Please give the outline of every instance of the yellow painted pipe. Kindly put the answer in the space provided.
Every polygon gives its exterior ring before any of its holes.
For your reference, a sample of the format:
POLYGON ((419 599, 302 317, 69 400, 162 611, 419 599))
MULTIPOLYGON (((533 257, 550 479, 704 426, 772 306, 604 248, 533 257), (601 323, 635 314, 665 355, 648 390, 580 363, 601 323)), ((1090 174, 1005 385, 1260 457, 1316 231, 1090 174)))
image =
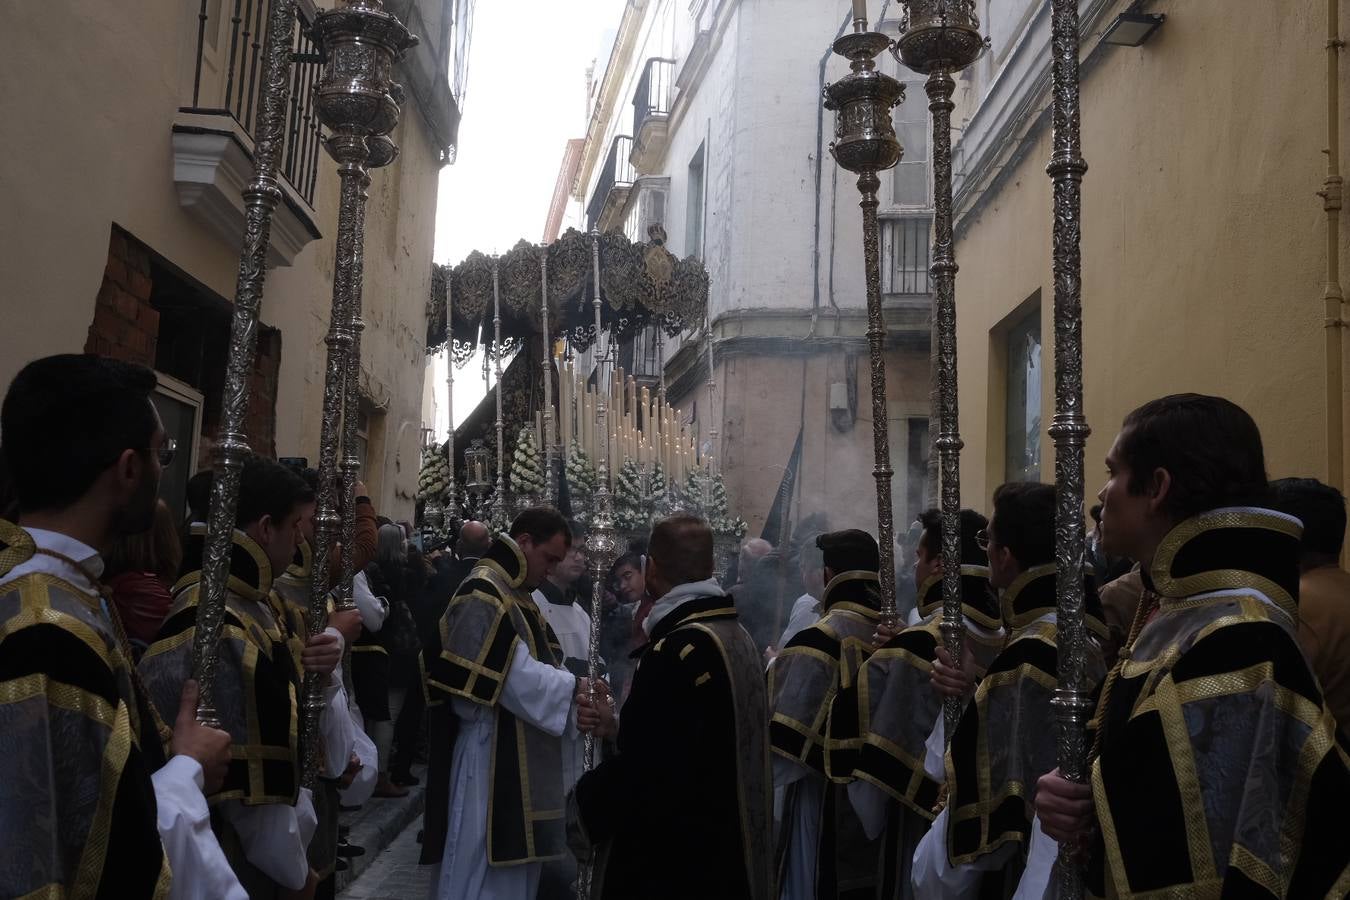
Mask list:
POLYGON ((1344 296, 1339 273, 1340 214, 1342 207, 1342 178, 1339 171, 1340 136, 1339 95, 1339 62, 1344 43, 1339 37, 1339 0, 1328 0, 1327 77, 1328 123, 1327 174, 1321 196, 1327 217, 1327 270, 1324 291, 1324 327, 1326 346, 1326 416, 1327 482, 1343 490, 1344 470, 1343 346, 1342 333, 1345 323, 1341 313, 1344 296))

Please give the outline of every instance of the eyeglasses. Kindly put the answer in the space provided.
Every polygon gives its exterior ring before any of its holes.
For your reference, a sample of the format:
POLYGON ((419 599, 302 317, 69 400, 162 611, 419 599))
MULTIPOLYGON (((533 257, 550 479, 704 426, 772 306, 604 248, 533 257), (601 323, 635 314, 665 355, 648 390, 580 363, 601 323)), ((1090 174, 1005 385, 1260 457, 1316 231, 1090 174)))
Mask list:
POLYGON ((975 542, 978 548, 982 551, 987 552, 991 542, 990 534, 986 530, 982 529, 975 534, 975 542))
POLYGON ((173 461, 177 448, 177 443, 175 439, 171 438, 167 438, 159 447, 157 453, 159 463, 163 467, 169 466, 173 461))

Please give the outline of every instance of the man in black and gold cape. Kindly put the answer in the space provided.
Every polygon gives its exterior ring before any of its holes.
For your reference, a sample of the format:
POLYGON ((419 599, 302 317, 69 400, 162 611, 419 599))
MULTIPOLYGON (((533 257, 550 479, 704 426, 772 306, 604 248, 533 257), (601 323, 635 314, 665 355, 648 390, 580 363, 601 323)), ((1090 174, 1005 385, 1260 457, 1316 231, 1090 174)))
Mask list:
MULTIPOLYGON (((273 590, 288 620, 289 643, 298 666, 308 632, 308 610, 311 590, 315 502, 303 504, 300 525, 301 539, 291 563, 273 582, 273 590)), ((340 788, 350 784, 355 772, 351 763, 341 777, 319 776, 312 797, 316 819, 316 829, 308 848, 308 862, 320 882, 314 896, 318 900, 334 897, 339 838, 340 788)), ((358 571, 368 559, 362 534, 375 532, 373 508, 364 494, 364 486, 358 481, 355 516, 354 571, 358 571)), ((345 641, 350 642, 360 634, 360 612, 333 610, 331 600, 327 623, 341 631, 345 641)), ((349 709, 345 684, 333 696, 333 715, 349 709)), ((333 586, 340 577, 341 562, 339 548, 335 547, 330 556, 333 586)), ((318 488, 318 472, 313 469, 297 470, 313 492, 318 488)), ((300 752, 302 760, 305 752, 302 741, 300 752)), ((358 726, 352 722, 353 733, 358 726)))
MULTIPOLYGON (((353 738, 339 679, 330 677, 341 656, 341 638, 334 628, 311 638, 297 629, 303 624, 273 590, 273 573, 283 571, 292 561, 300 536, 300 520, 314 495, 296 471, 257 456, 248 458, 241 473, 236 528, 233 535, 224 615, 215 680, 215 708, 232 741, 232 760, 221 791, 212 797, 212 826, 231 865, 252 899, 280 896, 284 890, 302 890, 319 882, 306 857, 316 823, 310 791, 300 787, 299 700, 304 670, 318 671, 325 680, 325 708, 320 719, 322 774, 340 775, 347 765, 353 738)), ((154 702, 162 711, 190 672, 201 588, 201 565, 205 542, 205 526, 194 526, 184 554, 184 574, 175 586, 174 603, 157 639, 142 659, 140 671, 154 702)))
POLYGON ((842 747, 837 751, 841 772, 833 772, 827 764, 826 733, 831 703, 838 691, 851 689, 858 671, 873 650, 872 640, 879 622, 879 551, 875 540, 864 531, 850 530, 822 534, 815 540, 822 553, 826 586, 821 601, 822 619, 793 636, 769 668, 770 733, 775 788, 786 788, 776 854, 780 897, 795 900, 873 897, 877 877, 879 842, 867 840, 846 795, 845 783, 851 773, 842 747))
POLYGON ((759 650, 740 623, 732 600, 713 577, 713 537, 707 522, 692 516, 676 516, 657 523, 650 540, 645 575, 646 590, 656 601, 642 626, 650 642, 639 650, 638 664, 618 729, 617 752, 579 780, 569 807, 570 835, 581 859, 590 847, 598 851, 593 897, 599 900, 772 900, 771 797, 765 687, 759 650))
MULTIPOLYGON (((916 847, 934 818, 943 780, 930 777, 924 769, 927 742, 942 714, 942 698, 930 687, 930 673, 943 637, 940 630, 942 601, 941 516, 938 509, 928 509, 919 518, 922 528, 916 550, 914 571, 921 622, 894 635, 866 661, 851 688, 841 688, 831 707, 827 753, 828 768, 834 777, 851 777, 847 794, 869 840, 882 839, 882 856, 875 896, 881 900, 912 897, 911 865, 916 847)), ((969 509, 961 511, 961 585, 966 632, 972 667, 982 672, 997 654, 1003 643, 1000 613, 988 581, 987 555, 977 541, 987 522, 984 516, 969 509)))
POLYGON ((1109 479, 1099 495, 1104 505, 1101 533, 1109 550, 1139 559, 1146 587, 1128 640, 1099 700, 1090 785, 1072 784, 1054 772, 1041 778, 1036 806, 1048 835, 1088 844, 1088 892, 1101 896, 1343 897, 1350 893, 1350 841, 1346 841, 1345 812, 1350 806, 1350 779, 1345 752, 1335 744, 1335 724, 1297 640, 1300 522, 1270 509, 1261 434, 1248 414, 1228 400, 1200 395, 1175 395, 1150 402, 1129 414, 1107 458, 1109 479))
MULTIPOLYGON (((428 667, 428 687, 434 698, 448 701, 457 726, 451 766, 448 814, 442 818, 426 817, 426 853, 443 847, 433 883, 433 895, 444 900, 531 900, 538 891, 543 863, 566 854, 563 815, 561 737, 574 710, 575 696, 587 684, 561 667, 562 653, 530 594, 565 555, 572 539, 566 521, 555 510, 539 508, 520 513, 506 534, 499 535, 458 588, 440 624, 440 648, 428 667), (444 823, 444 833, 433 827, 444 823)), ((432 745, 432 756, 453 752, 449 746, 432 745)))
POLYGON ((102 578, 103 555, 119 538, 148 530, 153 520, 161 470, 172 459, 172 448, 150 398, 156 383, 154 372, 139 366, 93 356, 60 355, 29 362, 9 385, 0 414, 5 491, 12 489, 18 524, 0 520, 0 750, 6 769, 0 781, 0 896, 201 900, 242 900, 245 896, 208 827, 207 794, 219 784, 228 763, 228 735, 195 722, 196 684, 180 685, 165 712, 175 728, 170 735, 136 678, 131 651, 102 578))
MULTIPOLYGON (((984 673, 962 715, 943 762, 948 793, 945 807, 921 842, 912 863, 916 898, 952 898, 1014 895, 1041 897, 1048 885, 1058 848, 1038 827, 1031 804, 1038 773, 1056 759, 1056 736, 1051 701, 1057 681, 1056 574, 1054 559, 1055 487, 1030 483, 1008 483, 995 490, 992 516, 986 532, 991 585, 1000 589, 1001 614, 1008 636, 1006 645, 984 673)), ((1089 624, 1095 636, 1086 649, 1086 673, 1094 689, 1105 672, 1098 641, 1105 631, 1094 596, 1088 596, 1089 624)), ((942 742, 936 738, 929 743, 930 775, 941 754, 942 742)), ((938 663, 936 684, 953 671, 938 663)))

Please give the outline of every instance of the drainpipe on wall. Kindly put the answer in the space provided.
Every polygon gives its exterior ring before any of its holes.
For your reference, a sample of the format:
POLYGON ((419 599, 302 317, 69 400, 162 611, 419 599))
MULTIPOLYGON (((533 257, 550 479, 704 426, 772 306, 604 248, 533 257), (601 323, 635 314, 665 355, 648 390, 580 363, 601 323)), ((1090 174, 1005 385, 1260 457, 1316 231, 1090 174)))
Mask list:
POLYGON ((1327 482, 1342 490, 1344 479, 1344 443, 1342 331, 1346 324, 1342 316, 1343 291, 1339 273, 1339 220, 1342 207, 1342 178, 1339 171, 1340 136, 1339 101, 1339 59, 1345 44, 1339 37, 1339 0, 1328 0, 1327 79, 1328 123, 1328 168, 1323 190, 1319 192, 1327 218, 1327 271, 1324 289, 1326 358, 1326 410, 1327 482))

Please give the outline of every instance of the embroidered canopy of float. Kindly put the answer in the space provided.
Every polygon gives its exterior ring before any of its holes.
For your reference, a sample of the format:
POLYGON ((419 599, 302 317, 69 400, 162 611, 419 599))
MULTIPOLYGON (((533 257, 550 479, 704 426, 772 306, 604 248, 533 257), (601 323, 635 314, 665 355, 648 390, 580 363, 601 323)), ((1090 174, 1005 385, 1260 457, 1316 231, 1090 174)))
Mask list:
MULTIPOLYGON (((434 266, 431 296, 428 303, 427 354, 441 352, 448 344, 455 363, 462 366, 482 346, 493 355, 507 355, 542 332, 541 301, 546 297, 550 338, 566 339, 575 351, 586 351, 596 339, 594 306, 595 237, 570 229, 551 244, 540 246, 521 240, 508 253, 495 258, 474 250, 457 266, 434 266), (494 347, 494 265, 499 296, 502 347, 494 347), (446 290, 451 300, 451 329, 446 333, 446 290)), ((694 258, 679 260, 664 248, 665 232, 659 224, 649 228, 650 242, 632 242, 621 232, 607 232, 598 236, 600 327, 620 342, 653 325, 672 337, 705 321, 710 278, 701 262, 694 258)))

